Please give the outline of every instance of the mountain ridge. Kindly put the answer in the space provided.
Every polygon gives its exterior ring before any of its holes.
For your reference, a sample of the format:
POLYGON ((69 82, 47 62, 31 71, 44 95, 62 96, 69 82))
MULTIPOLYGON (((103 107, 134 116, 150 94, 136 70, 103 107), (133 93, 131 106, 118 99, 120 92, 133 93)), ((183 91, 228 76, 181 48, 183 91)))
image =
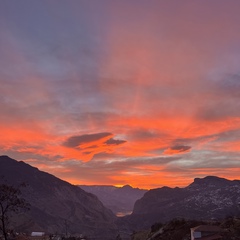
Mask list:
POLYGON ((201 220, 222 219, 228 216, 240 216, 240 180, 229 180, 224 178, 213 176, 208 176, 204 178, 195 178, 194 182, 183 188, 174 187, 174 188, 165 187, 149 190, 141 199, 137 200, 134 206, 133 213, 126 219, 135 227, 148 227, 155 222, 165 222, 175 218, 181 218, 201 220))
POLYGON ((26 188, 21 189, 23 198, 31 204, 30 211, 19 215, 13 221, 15 229, 25 229, 28 231, 42 231, 52 233, 66 233, 66 225, 68 225, 68 233, 81 233, 92 237, 96 236, 108 239, 113 239, 117 233, 117 229, 114 223, 116 217, 114 215, 109 209, 105 208, 96 196, 81 189, 48 173, 41 171, 22 161, 19 162, 7 156, 0 156, 0 176, 4 177, 0 181, 15 186, 17 186, 23 182, 27 184, 26 188))

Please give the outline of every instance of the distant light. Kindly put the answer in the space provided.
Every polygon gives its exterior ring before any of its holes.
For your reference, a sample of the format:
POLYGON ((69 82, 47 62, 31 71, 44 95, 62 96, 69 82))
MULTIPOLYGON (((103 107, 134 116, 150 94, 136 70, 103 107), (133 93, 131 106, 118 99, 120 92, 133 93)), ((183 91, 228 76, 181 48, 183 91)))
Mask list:
POLYGON ((117 184, 113 186, 117 187, 123 187, 125 185, 123 184, 117 184))

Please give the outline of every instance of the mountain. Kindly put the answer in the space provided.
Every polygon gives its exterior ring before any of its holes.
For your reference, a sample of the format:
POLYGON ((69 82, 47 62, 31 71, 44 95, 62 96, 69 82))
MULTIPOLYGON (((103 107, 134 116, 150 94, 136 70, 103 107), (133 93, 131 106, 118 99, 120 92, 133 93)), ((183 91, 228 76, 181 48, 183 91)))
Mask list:
MULTIPOLYGON (((133 230, 148 228, 153 224, 157 222, 166 222, 176 218, 180 218, 200 220, 219 219, 229 216, 233 216, 240 217, 240 180, 235 180, 231 181, 226 179, 212 176, 202 178, 197 178, 188 186, 184 188, 174 188, 164 187, 147 191, 142 197, 136 201, 132 214, 121 218, 117 218, 112 211, 106 208, 95 195, 86 192, 77 186, 72 185, 49 174, 27 164, 21 161, 19 162, 6 156, 0 156, 0 182, 6 182, 14 186, 17 186, 24 182, 28 186, 21 189, 24 197, 31 205, 30 210, 24 213, 19 214, 12 222, 16 230, 29 232, 36 231, 42 231, 50 233, 82 233, 90 238, 101 239, 115 239, 118 233, 124 233, 131 234, 133 230)), ((101 193, 106 205, 111 204, 115 201, 115 206, 123 203, 121 210, 126 210, 129 206, 127 202, 133 203, 133 197, 138 198, 145 190, 135 189, 129 186, 118 188, 111 186, 100 187, 94 186, 95 192, 101 193)))
POLYGON ((165 222, 175 218, 180 218, 202 220, 217 219, 221 219, 227 216, 236 216, 240 217, 240 180, 235 180, 231 181, 226 179, 212 176, 209 176, 201 179, 197 178, 188 186, 184 188, 174 188, 164 187, 150 190, 140 199, 136 201, 133 212, 131 216, 126 217, 126 221, 134 227, 140 228, 147 227, 156 222, 165 222))
MULTIPOLYGON (((67 233, 72 234, 77 233, 81 233, 92 238, 97 237, 101 239, 114 239, 118 233, 113 222, 115 221, 116 217, 109 209, 105 208, 95 195, 86 192, 78 187, 59 179, 52 175, 42 171, 23 162, 19 162, 6 156, 0 156, 0 176, 4 178, 4 181, 14 186, 17 186, 23 182, 27 184, 27 187, 21 189, 23 197, 31 204, 30 211, 18 215, 14 220, 15 229, 29 232, 34 231, 41 231, 51 233, 67 233)), ((0 182, 3 181, 0 177, 0 182)))
POLYGON ((131 214, 136 200, 140 199, 147 191, 147 190, 136 188, 134 188, 128 185, 126 185, 122 187, 108 186, 98 185, 88 186, 84 185, 80 185, 79 187, 86 191, 95 195, 96 195, 105 206, 110 209, 118 216, 122 216, 126 215, 131 214))

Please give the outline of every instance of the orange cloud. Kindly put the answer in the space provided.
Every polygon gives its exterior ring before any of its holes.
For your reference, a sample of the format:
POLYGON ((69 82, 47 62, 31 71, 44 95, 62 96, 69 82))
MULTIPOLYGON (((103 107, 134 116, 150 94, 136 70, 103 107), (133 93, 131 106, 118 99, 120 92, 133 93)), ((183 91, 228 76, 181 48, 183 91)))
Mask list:
POLYGON ((66 17, 61 18, 52 4, 42 4, 46 18, 33 10, 33 15, 26 14, 25 9, 31 8, 32 2, 18 8, 7 3, 7 11, 2 10, 0 29, 2 34, 1 41, 3 48, 0 57, 0 112, 0 146, 3 153, 22 160, 29 160, 32 164, 74 183, 130 184, 134 186, 150 187, 166 185, 173 186, 183 186, 192 181, 195 176, 215 175, 240 178, 238 173, 240 117, 239 94, 240 90, 239 59, 238 45, 240 40, 239 27, 240 19, 238 10, 240 5, 237 1, 226 4, 222 2, 215 4, 198 1, 189 4, 176 2, 151 2, 135 4, 129 1, 104 1, 94 5, 80 2, 61 5, 66 11, 66 17))

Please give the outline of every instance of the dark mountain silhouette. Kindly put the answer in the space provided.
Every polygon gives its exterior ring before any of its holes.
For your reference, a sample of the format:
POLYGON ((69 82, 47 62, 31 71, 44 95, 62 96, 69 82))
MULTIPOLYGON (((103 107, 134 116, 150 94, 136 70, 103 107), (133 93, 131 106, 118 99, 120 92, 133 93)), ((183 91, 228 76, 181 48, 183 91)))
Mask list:
POLYGON ((85 185, 81 185, 78 187, 80 187, 87 192, 89 192, 95 194, 105 206, 113 211, 117 216, 121 216, 125 215, 130 214, 132 213, 135 202, 143 196, 147 191, 147 190, 136 188, 134 188, 128 185, 121 187, 98 185, 87 186, 85 185))
POLYGON ((117 234, 116 228, 113 223, 116 217, 109 209, 105 208, 95 195, 88 193, 76 186, 74 186, 47 173, 40 171, 36 168, 29 165, 23 162, 19 162, 6 156, 0 156, 0 176, 3 176, 0 181, 16 186, 24 182, 28 186, 22 189, 23 197, 31 204, 30 211, 18 215, 14 220, 15 229, 31 232, 32 231, 42 231, 50 233, 81 233, 91 237, 97 237, 101 239, 114 239, 117 234))
POLYGON ((175 218, 180 218, 201 220, 222 219, 228 216, 240 216, 240 180, 235 180, 231 181, 226 179, 212 176, 209 176, 201 179, 197 178, 188 186, 184 188, 174 188, 164 187, 148 191, 142 198, 136 201, 132 215, 125 217, 127 222, 135 228, 142 228, 151 226, 155 222, 165 222, 175 218))
MULTIPOLYGON (((95 195, 86 192, 80 188, 57 178, 50 174, 41 171, 23 162, 19 162, 6 156, 0 156, 0 182, 6 182, 14 186, 17 186, 24 182, 28 186, 22 189, 23 196, 31 205, 30 211, 19 214, 14 220, 13 224, 16 230, 31 232, 32 231, 42 231, 50 233, 83 233, 91 238, 104 239, 115 239, 118 233, 126 233, 130 235, 133 230, 148 228, 153 224, 157 222, 166 222, 176 218, 180 218, 200 220, 218 219, 222 219, 228 216, 233 216, 240 217, 240 180, 235 180, 231 181, 223 178, 209 176, 201 179, 197 178, 188 186, 184 188, 174 188, 164 187, 147 191, 142 198, 136 201, 132 215, 121 218, 116 218, 111 210, 107 209, 98 199, 95 195)), ((139 194, 143 194, 142 190, 134 189, 129 186, 124 186, 123 188, 107 187, 103 191, 103 188, 95 186, 95 191, 102 192, 104 198, 112 198, 110 191, 114 192, 119 198, 125 195, 125 201, 129 197, 130 203, 132 200, 132 196, 139 197, 139 194)))

